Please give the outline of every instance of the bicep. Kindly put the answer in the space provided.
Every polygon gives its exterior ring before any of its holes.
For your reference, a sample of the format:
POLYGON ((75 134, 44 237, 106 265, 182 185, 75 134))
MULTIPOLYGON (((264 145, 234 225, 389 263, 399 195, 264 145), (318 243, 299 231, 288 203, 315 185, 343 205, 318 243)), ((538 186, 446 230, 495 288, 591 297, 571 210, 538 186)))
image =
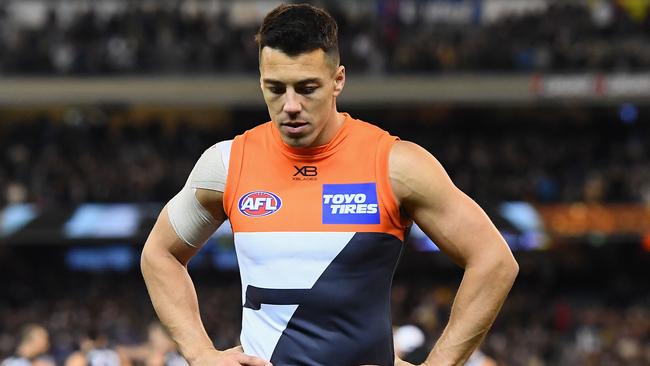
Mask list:
POLYGON ((190 246, 182 239, 181 239, 172 226, 168 213, 168 207, 165 206, 158 217, 145 243, 143 250, 143 257, 153 259, 162 255, 170 254, 184 265, 199 251, 200 247, 194 247, 190 246))
POLYGON ((459 265, 466 266, 472 259, 492 253, 498 254, 504 250, 509 250, 502 237, 483 210, 474 201, 455 186, 439 162, 429 153, 417 145, 407 142, 397 142, 391 154, 390 164, 391 180, 394 191, 403 209, 434 242, 459 265))
POLYGON ((145 244, 143 255, 159 255, 169 253, 185 265, 200 249, 203 244, 225 220, 225 215, 221 207, 223 194, 215 191, 198 189, 194 192, 189 193, 191 197, 185 197, 180 194, 167 204, 161 212, 145 244))
POLYGON ((230 146, 230 141, 222 141, 207 149, 197 161, 182 189, 168 203, 161 213, 145 245, 145 255, 152 251, 163 250, 172 254, 183 263, 187 262, 210 237, 225 219, 222 205, 223 193, 225 186, 230 146))

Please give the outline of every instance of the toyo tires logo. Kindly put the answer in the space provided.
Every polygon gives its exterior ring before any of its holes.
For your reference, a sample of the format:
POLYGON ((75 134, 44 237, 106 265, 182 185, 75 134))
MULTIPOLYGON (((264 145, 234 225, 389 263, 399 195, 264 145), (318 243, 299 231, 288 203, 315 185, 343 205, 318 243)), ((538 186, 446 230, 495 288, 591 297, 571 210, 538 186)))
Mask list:
POLYGON ((254 191, 245 194, 239 199, 238 206, 240 212, 246 216, 253 217, 258 217, 271 215, 280 209, 282 204, 280 197, 273 193, 265 191, 254 191))
POLYGON ((324 184, 322 194, 322 224, 380 224, 381 220, 380 215, 380 210, 375 182, 367 183, 335 184, 324 184))

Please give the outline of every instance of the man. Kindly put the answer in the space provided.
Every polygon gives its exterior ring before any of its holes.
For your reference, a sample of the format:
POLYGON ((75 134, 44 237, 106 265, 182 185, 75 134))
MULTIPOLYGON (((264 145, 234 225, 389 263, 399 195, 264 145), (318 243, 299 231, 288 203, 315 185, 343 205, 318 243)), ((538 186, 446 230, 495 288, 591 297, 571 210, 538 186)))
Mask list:
POLYGON ((89 330, 85 336, 79 341, 79 350, 69 355, 65 362, 65 366, 129 366, 132 364, 125 354, 110 348, 108 336, 104 332, 94 328, 89 330))
POLYGON ((2 366, 54 366, 54 362, 51 357, 45 354, 50 348, 49 339, 49 332, 43 327, 36 324, 28 324, 23 327, 20 332, 20 336, 18 345, 16 349, 15 355, 3 360, 0 364, 2 366))
POLYGON ((464 362, 485 337, 519 270, 509 248, 482 209, 456 188, 435 158, 415 144, 398 140, 378 128, 337 111, 336 100, 345 85, 345 68, 339 64, 336 22, 325 12, 310 5, 280 5, 266 16, 258 34, 261 88, 272 120, 207 150, 196 164, 184 188, 163 209, 143 249, 141 268, 155 309, 190 365, 377 365, 408 364, 394 357, 390 318, 390 289, 392 277, 409 226, 414 221, 450 256, 466 270, 447 327, 427 358, 426 365, 458 365, 464 362), (227 217, 232 225, 242 281, 243 318, 240 347, 224 351, 215 350, 201 323, 195 290, 187 271, 187 262, 227 217))
POLYGON ((149 366, 188 366, 186 361, 177 351, 177 346, 160 323, 155 321, 148 325, 147 342, 141 345, 129 346, 120 346, 117 351, 123 355, 133 363, 149 366))

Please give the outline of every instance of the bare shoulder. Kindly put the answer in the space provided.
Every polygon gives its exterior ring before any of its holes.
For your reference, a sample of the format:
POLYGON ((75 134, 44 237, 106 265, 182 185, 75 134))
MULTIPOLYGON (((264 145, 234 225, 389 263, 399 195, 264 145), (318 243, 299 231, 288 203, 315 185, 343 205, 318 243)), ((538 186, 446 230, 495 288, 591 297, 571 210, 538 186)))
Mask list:
POLYGON ((393 146, 389 159, 389 175, 394 194, 400 203, 406 208, 413 205, 426 204, 435 204, 437 197, 456 189, 442 166, 434 156, 422 147, 412 142, 406 141, 397 141, 393 146))

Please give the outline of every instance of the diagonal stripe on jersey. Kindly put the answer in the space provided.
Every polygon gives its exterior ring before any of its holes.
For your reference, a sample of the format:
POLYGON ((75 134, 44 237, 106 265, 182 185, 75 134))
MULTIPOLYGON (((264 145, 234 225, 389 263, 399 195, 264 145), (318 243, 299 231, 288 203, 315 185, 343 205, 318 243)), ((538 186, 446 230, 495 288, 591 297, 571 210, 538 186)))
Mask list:
MULTIPOLYGON (((242 304, 247 304, 246 293, 249 286, 267 289, 310 289, 322 274, 355 234, 351 232, 266 232, 260 233, 240 232, 234 234, 238 261, 240 269, 242 285, 242 304)), ((259 311, 244 307, 243 312, 241 342, 246 353, 269 360, 276 344, 297 306, 293 304, 277 304, 259 303, 259 311)))
POLYGON ((402 242, 392 235, 383 233, 357 233, 331 263, 311 289, 308 296, 303 298, 277 343, 270 362, 276 365, 303 365, 354 366, 367 364, 383 366, 393 365, 394 357, 390 311, 390 292, 393 274, 402 250, 402 242))
POLYGON ((363 364, 392 365, 393 355, 390 313, 390 287, 394 270, 401 252, 402 242, 392 235, 383 233, 289 233, 264 233, 262 241, 251 233, 237 233, 236 238, 238 258, 242 267, 243 322, 241 341, 246 353, 269 359, 276 365, 358 365, 363 364))

